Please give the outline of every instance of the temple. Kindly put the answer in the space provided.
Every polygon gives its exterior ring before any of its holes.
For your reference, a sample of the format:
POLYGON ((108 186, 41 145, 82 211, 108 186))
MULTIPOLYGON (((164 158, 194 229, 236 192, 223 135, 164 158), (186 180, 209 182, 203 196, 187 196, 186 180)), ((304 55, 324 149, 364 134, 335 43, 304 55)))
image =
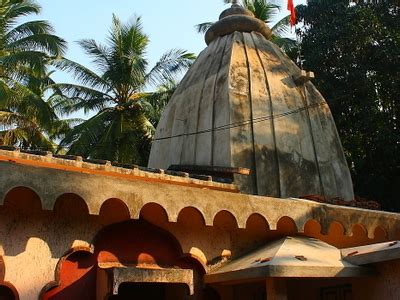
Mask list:
POLYGON ((272 32, 240 5, 233 4, 206 33, 206 48, 183 79, 162 115, 154 141, 148 168, 114 162, 36 151, 26 151, 11 147, 0 147, 0 299, 65 299, 236 300, 399 299, 400 292, 400 215, 356 207, 350 175, 332 116, 326 102, 310 81, 314 74, 299 69, 280 49, 269 41, 272 32), (311 195, 324 199, 340 198, 347 207, 301 199, 311 195))
POLYGON ((222 13, 219 21, 212 26, 206 34, 205 39, 208 46, 199 56, 197 60, 181 82, 165 110, 159 123, 151 152, 149 166, 159 168, 168 168, 172 165, 186 165, 247 168, 251 171, 249 176, 235 176, 236 182, 243 192, 276 197, 298 197, 315 194, 349 200, 354 198, 351 178, 332 116, 325 100, 309 80, 312 74, 302 71, 284 54, 280 48, 268 40, 271 36, 271 31, 263 22, 253 17, 251 12, 235 4, 222 13))

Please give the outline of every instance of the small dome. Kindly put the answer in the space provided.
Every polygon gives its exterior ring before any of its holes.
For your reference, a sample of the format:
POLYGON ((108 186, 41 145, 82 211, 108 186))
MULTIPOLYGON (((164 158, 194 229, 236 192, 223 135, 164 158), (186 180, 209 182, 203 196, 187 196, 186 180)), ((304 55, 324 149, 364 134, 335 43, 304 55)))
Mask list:
POLYGON ((254 17, 254 14, 250 11, 237 4, 233 4, 231 7, 222 12, 220 16, 218 21, 211 26, 207 31, 205 35, 205 41, 207 45, 217 38, 230 34, 236 31, 241 32, 257 32, 263 35, 266 39, 270 39, 272 35, 270 28, 262 21, 254 17))
POLYGON ((165 169, 172 165, 191 165, 247 168, 251 170, 250 176, 235 175, 235 182, 241 187, 241 192, 278 197, 297 197, 314 194, 351 200, 354 198, 350 174, 332 115, 325 100, 312 83, 296 81, 302 71, 276 45, 269 41, 263 33, 257 30, 229 30, 221 33, 218 23, 235 17, 257 20, 249 15, 228 15, 215 24, 208 46, 199 56, 191 68, 182 80, 163 113, 157 129, 150 156, 149 166, 165 169))
POLYGON ((220 20, 226 17, 233 15, 245 15, 249 16, 254 17, 254 15, 252 12, 238 4, 233 4, 231 7, 225 10, 220 14, 219 19, 220 20))

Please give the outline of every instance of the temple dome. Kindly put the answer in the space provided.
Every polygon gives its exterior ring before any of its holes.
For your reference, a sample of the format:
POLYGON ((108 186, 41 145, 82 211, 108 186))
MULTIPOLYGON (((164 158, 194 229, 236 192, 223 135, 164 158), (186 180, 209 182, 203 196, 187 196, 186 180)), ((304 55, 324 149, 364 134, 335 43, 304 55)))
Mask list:
POLYGON ((235 182, 239 184, 241 192, 278 197, 297 197, 314 194, 351 200, 354 198, 350 174, 331 112, 324 99, 311 82, 300 82, 296 80, 302 74, 300 69, 284 54, 280 48, 268 40, 268 28, 260 29, 258 20, 248 14, 241 14, 236 7, 237 14, 225 13, 206 35, 206 40, 210 44, 201 53, 191 68, 182 80, 164 111, 157 128, 150 155, 149 166, 165 169, 172 165, 186 165, 232 167, 243 167, 251 170, 250 176, 236 175, 235 182), (226 23, 239 22, 239 25, 227 29, 226 23))

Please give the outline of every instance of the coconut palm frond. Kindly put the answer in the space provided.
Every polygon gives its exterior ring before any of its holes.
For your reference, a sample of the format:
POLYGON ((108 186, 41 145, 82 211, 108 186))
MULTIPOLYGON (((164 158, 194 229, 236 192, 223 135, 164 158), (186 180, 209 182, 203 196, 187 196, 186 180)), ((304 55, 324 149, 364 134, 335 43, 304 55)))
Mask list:
POLYGON ((55 83, 50 77, 52 73, 47 71, 49 62, 55 57, 63 55, 66 50, 66 42, 54 34, 54 30, 47 21, 32 21, 21 23, 19 18, 40 13, 40 6, 34 1, 26 0, 22 1, 12 0, 5 0, 0 2, 0 13, 1 17, 0 26, 0 112, 1 143, 16 145, 25 148, 55 150, 51 134, 61 128, 59 119, 50 103, 44 99, 49 87, 55 83))
POLYGON ((65 58, 57 59, 50 62, 55 67, 60 70, 69 72, 73 74, 74 78, 80 82, 84 85, 87 85, 93 88, 99 88, 103 91, 109 91, 110 87, 107 81, 106 81, 100 76, 91 70, 80 64, 65 58))
POLYGON ((202 34, 206 33, 206 31, 215 23, 213 22, 204 22, 206 23, 202 23, 195 25, 195 27, 198 33, 202 33, 202 34))
POLYGON ((189 68, 193 62, 196 56, 193 54, 181 49, 173 49, 163 54, 160 59, 150 71, 147 77, 150 82, 155 83, 160 83, 174 79, 177 73, 181 72, 189 68))
POLYGON ((294 40, 290 38, 284 38, 277 36, 273 36, 272 39, 273 42, 283 49, 283 50, 287 52, 297 47, 297 42, 294 40))
POLYGON ((290 34, 290 16, 286 16, 280 20, 271 27, 272 33, 277 36, 282 37, 288 34, 290 34))
POLYGON ((270 3, 265 0, 244 0, 243 3, 244 7, 251 11, 254 15, 257 18, 269 24, 272 20, 277 14, 279 12, 280 6, 272 3, 270 3))
POLYGON ((86 157, 105 159, 128 163, 135 163, 146 164, 150 148, 150 143, 155 130, 154 125, 157 121, 157 114, 168 101, 166 94, 156 101, 156 95, 160 96, 163 92, 142 92, 147 85, 163 83, 173 79, 176 75, 188 68, 194 59, 194 55, 183 50, 177 49, 167 51, 151 69, 147 70, 148 62, 145 56, 149 40, 143 29, 140 17, 136 17, 129 22, 123 23, 117 17, 113 16, 111 28, 105 44, 100 44, 93 40, 83 40, 78 43, 90 57, 96 68, 94 71, 70 61, 62 59, 54 63, 58 68, 71 72, 80 84, 57 84, 53 86, 54 93, 50 98, 51 105, 55 110, 68 113, 82 109, 86 112, 96 112, 94 116, 72 128, 63 136, 60 146, 60 151, 65 151, 70 154, 80 155, 86 157))

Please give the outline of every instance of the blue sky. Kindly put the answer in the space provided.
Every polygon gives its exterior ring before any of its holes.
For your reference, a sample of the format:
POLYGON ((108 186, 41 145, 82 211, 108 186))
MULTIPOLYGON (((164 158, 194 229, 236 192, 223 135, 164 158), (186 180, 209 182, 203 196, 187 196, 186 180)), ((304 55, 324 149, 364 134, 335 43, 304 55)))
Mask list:
MULTIPOLYGON (((173 48, 181 48, 197 54, 206 46, 203 39, 203 35, 196 32, 194 25, 207 21, 216 21, 221 11, 227 7, 222 0, 204 0, 200 1, 188 0, 158 0, 154 1, 124 0, 67 0, 36 0, 42 7, 42 14, 37 18, 49 20, 56 30, 57 34, 68 41, 69 48, 67 57, 87 66, 91 66, 89 60, 75 42, 84 38, 92 38, 99 42, 104 41, 111 23, 111 19, 113 12, 124 22, 137 15, 142 17, 145 32, 150 38, 150 45, 148 49, 148 58, 152 64, 166 51, 173 48)), ((275 0, 282 8, 277 20, 287 14, 286 6, 287 0, 275 0)), ((69 75, 57 73, 54 78, 60 82, 72 81, 69 75)), ((305 3, 305 0, 295 0, 295 5, 305 3)))

